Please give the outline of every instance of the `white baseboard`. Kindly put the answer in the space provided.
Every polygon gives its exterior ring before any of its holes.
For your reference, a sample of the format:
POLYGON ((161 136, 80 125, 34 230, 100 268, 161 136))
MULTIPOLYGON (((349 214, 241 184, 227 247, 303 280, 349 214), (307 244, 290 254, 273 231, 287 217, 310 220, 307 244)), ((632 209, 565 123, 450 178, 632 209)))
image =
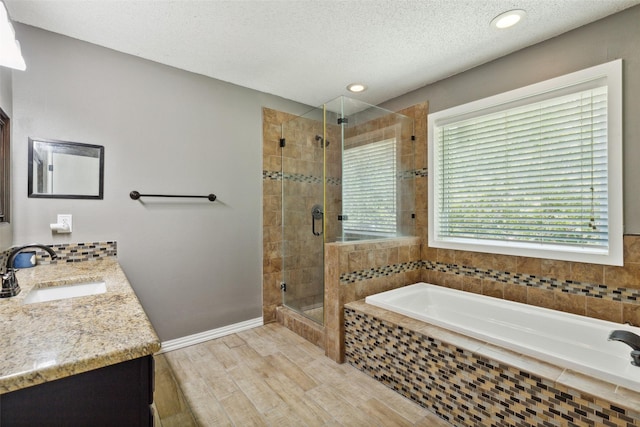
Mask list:
POLYGON ((184 337, 166 341, 161 343, 161 348, 157 354, 159 354, 175 350, 221 337, 263 325, 263 317, 252 319, 234 324, 184 337))

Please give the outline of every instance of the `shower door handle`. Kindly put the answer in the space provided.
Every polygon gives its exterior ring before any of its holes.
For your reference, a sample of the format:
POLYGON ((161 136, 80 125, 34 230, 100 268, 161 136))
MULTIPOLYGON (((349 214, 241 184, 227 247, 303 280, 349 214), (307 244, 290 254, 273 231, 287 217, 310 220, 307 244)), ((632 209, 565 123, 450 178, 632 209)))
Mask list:
POLYGON ((322 235, 323 233, 324 222, 323 219, 323 213, 322 206, 318 204, 317 204, 312 207, 311 216, 312 214, 312 231, 313 235, 318 236, 322 235), (320 231, 316 231, 316 220, 320 220, 321 226, 320 231))

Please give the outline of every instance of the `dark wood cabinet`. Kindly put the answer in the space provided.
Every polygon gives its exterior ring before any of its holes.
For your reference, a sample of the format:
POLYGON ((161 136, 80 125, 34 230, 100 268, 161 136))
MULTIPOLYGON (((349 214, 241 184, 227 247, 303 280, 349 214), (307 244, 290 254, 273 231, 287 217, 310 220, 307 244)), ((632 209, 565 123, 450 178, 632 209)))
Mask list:
POLYGON ((151 406, 153 402, 154 374, 154 363, 152 355, 124 362, 0 395, 0 427, 25 426, 62 426, 66 427, 81 426, 153 426, 153 416, 151 406))

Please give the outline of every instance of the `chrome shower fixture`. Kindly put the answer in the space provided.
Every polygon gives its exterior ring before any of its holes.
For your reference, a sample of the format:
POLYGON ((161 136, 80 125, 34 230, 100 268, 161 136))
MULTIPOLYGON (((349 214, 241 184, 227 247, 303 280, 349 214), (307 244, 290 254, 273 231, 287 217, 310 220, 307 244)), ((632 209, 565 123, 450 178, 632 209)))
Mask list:
POLYGON ((330 143, 331 142, 327 140, 325 146, 324 138, 320 135, 316 135, 315 138, 315 140, 320 142, 320 146, 323 147, 328 147, 328 146, 330 143))

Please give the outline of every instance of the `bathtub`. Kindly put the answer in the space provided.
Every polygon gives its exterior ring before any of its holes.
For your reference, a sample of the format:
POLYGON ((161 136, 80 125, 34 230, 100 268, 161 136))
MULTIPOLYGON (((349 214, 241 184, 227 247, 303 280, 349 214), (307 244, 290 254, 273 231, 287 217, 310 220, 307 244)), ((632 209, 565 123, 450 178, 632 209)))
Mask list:
POLYGON ((640 367, 631 365, 630 347, 624 343, 607 340, 611 331, 619 329, 627 330, 640 335, 640 328, 620 324, 499 299, 465 292, 425 283, 418 283, 367 297, 366 303, 398 313, 447 329, 524 354, 640 392, 640 367))

